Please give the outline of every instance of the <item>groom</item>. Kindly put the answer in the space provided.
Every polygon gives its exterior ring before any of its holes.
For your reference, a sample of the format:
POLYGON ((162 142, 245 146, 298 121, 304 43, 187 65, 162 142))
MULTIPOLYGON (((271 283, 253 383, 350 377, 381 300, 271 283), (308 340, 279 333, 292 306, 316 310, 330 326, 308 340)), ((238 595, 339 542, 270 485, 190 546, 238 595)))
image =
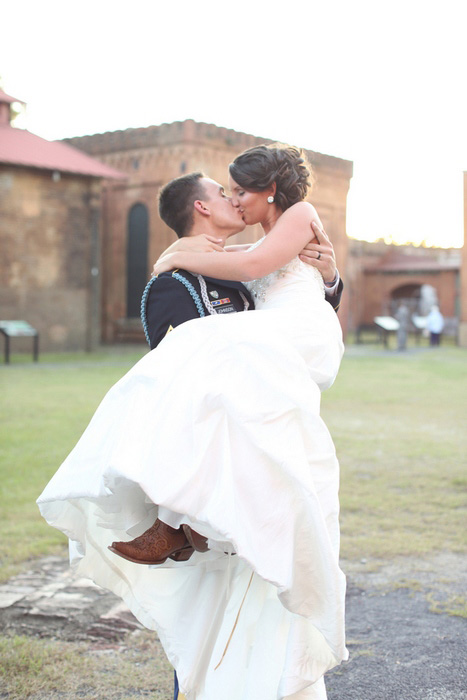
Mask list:
MULTIPOLYGON (((183 322, 212 313, 231 313, 254 309, 254 303, 247 289, 239 282, 222 280, 194 275, 186 271, 177 270, 163 273, 152 279, 146 288, 142 306, 142 318, 147 340, 151 348, 155 348, 168 332, 183 322)), ((198 171, 172 180, 161 191, 159 201, 159 212, 162 220, 175 231, 182 243, 176 242, 177 249, 195 252, 222 251, 227 239, 246 228, 239 209, 233 206, 221 185, 198 171)), ((318 237, 302 251, 301 259, 320 270, 325 283, 326 300, 338 311, 343 286, 337 271, 333 247, 325 232, 314 224, 309 237, 318 237)))

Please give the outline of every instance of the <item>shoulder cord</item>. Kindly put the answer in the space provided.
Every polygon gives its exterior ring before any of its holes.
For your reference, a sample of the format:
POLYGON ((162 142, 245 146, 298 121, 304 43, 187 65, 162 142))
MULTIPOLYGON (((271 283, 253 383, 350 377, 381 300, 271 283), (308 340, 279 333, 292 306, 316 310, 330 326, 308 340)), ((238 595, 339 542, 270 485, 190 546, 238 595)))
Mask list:
POLYGON ((246 311, 249 309, 250 305, 250 303, 247 298, 245 294, 239 290, 239 293, 244 303, 244 311, 246 311))
MULTIPOLYGON (((217 314, 217 312, 212 305, 212 302, 208 299, 207 288, 206 283, 204 279, 201 275, 196 275, 200 285, 202 298, 210 314, 217 314)), ((244 293, 238 290, 244 304, 244 311, 249 309, 250 304, 244 293)))
MULTIPOLYGON (((194 302, 200 317, 204 317, 206 315, 200 298, 198 293, 192 284, 184 277, 177 272, 173 272, 171 276, 182 283, 188 291, 194 302)), ((147 304, 147 300, 152 284, 158 277, 153 277, 146 286, 143 292, 141 303, 141 319, 146 340, 150 346, 150 339, 148 327, 146 310, 147 304)), ((208 297, 206 283, 204 279, 201 275, 196 275, 200 285, 202 299, 208 311, 212 315, 216 315, 217 313, 208 297)), ((239 293, 244 303, 244 311, 249 309, 250 304, 244 293, 239 290, 239 293)))
POLYGON ((196 276, 199 282, 201 291, 201 295, 204 303, 208 311, 212 315, 216 315, 216 312, 212 305, 211 301, 209 299, 207 292, 207 288, 206 283, 204 279, 201 275, 197 274, 196 276))
POLYGON ((144 332, 147 343, 150 345, 150 339, 148 329, 147 316, 146 312, 147 300, 151 287, 151 286, 158 277, 153 276, 149 281, 144 289, 141 301, 140 314, 144 332))
MULTIPOLYGON (((177 272, 173 272, 171 276, 183 284, 192 298, 200 317, 206 316, 200 296, 192 284, 184 277, 177 272)), ((146 308, 147 310, 147 300, 152 284, 158 277, 153 277, 147 284, 143 292, 141 303, 141 319, 146 340, 149 346, 150 344, 150 339, 148 326, 146 308)))
POLYGON ((172 277, 176 279, 182 283, 185 287, 189 293, 193 300, 195 304, 200 317, 205 317, 205 311, 198 293, 192 284, 187 279, 177 272, 173 272, 172 277))

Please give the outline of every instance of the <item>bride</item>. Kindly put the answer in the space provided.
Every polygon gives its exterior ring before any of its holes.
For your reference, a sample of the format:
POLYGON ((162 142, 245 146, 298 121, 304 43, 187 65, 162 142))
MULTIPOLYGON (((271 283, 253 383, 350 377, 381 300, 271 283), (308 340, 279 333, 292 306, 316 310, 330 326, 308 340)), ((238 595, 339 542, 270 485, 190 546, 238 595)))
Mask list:
POLYGON ((37 501, 45 519, 70 537, 71 558, 80 573, 121 596, 145 627, 156 629, 188 700, 273 700, 321 700, 326 697, 323 674, 347 657, 344 638, 345 579, 338 565, 338 464, 330 435, 319 415, 320 392, 334 382, 343 352, 340 326, 331 305, 325 301, 323 281, 317 270, 301 262, 297 256, 309 240, 310 222, 320 220, 311 204, 304 201, 309 186, 307 166, 296 148, 258 146, 238 156, 230 167, 232 198, 247 224, 261 222, 266 236, 247 251, 224 254, 173 252, 157 263, 157 274, 175 267, 222 279, 245 280, 255 298, 256 311, 195 319, 178 326, 108 392, 84 434, 37 501), (155 566, 142 566, 116 556, 108 550, 109 541, 140 536, 156 518, 177 530, 185 526, 207 539, 208 551, 155 566))

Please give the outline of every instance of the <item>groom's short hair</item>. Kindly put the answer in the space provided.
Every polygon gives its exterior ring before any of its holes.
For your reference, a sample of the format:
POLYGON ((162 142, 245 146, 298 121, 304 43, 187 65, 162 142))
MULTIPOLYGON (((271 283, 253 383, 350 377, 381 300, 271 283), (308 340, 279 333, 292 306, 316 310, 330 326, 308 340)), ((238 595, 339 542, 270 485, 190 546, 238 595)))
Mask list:
POLYGON ((179 238, 183 237, 189 234, 194 224, 193 209, 193 205, 196 199, 206 199, 206 193, 201 180, 206 176, 201 172, 197 172, 184 175, 173 180, 164 186, 160 192, 159 199, 159 213, 161 218, 170 228, 174 230, 179 238))

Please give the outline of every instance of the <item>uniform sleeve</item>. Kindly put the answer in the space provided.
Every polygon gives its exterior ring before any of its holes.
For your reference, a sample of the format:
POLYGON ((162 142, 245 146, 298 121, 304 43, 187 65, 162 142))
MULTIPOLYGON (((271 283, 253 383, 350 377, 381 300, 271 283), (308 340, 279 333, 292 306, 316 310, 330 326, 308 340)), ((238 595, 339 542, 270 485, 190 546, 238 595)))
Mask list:
POLYGON ((326 292, 326 287, 325 290, 326 294, 325 295, 326 301, 329 302, 336 312, 339 310, 340 303, 344 285, 343 284, 342 280, 340 280, 338 285, 337 290, 334 294, 330 295, 326 292))
POLYGON ((195 304, 186 288, 178 281, 170 276, 160 276, 152 283, 147 302, 146 315, 151 349, 155 348, 172 329, 184 322, 199 317, 195 304))

